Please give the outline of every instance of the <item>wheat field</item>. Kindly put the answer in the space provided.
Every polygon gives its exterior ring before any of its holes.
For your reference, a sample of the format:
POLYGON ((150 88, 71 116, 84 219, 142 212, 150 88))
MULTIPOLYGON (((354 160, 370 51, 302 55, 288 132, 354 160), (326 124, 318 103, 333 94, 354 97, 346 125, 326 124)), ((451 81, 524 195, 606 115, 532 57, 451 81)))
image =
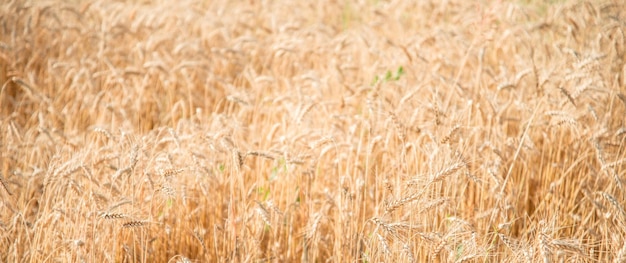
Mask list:
POLYGON ((172 1, 13 0, 0 4, 0 262, 626 262, 626 39, 626 4, 622 1, 472 1, 458 0, 262 1, 194 0, 172 1))

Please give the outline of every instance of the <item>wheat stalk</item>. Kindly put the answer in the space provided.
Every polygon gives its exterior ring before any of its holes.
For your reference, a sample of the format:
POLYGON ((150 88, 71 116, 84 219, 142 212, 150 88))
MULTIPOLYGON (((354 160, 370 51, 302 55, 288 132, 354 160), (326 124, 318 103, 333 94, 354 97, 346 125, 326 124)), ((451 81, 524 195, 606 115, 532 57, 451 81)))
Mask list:
POLYGON ((267 208, 260 202, 256 201, 258 206, 257 207, 256 211, 259 216, 267 226, 271 227, 272 225, 271 220, 271 216, 267 208))
POLYGON ((518 249, 519 251, 519 245, 517 241, 513 239, 511 239, 502 233, 498 233, 498 236, 503 243, 510 249, 514 252, 516 252, 518 249))
POLYGON ((168 178, 179 174, 185 170, 181 168, 182 169, 167 169, 160 172, 161 176, 165 178, 168 178))
POLYGON ((458 125, 455 125, 441 141, 441 144, 445 144, 449 142, 452 136, 459 130, 461 126, 457 124, 458 125))
POLYGON ((309 224, 305 233, 305 238, 308 240, 312 240, 315 235, 317 232, 321 221, 323 217, 323 213, 319 212, 314 214, 313 219, 309 224))
POLYGON ((434 200, 430 201, 423 206, 419 211, 418 214, 421 214, 431 209, 438 207, 443 204, 448 202, 451 199, 447 198, 441 198, 434 200))
POLYGON ((105 219, 112 220, 126 218, 127 216, 127 215, 119 213, 104 213, 100 216, 105 219))
POLYGON ((462 162, 463 161, 459 161, 448 165, 443 169, 435 173, 430 176, 432 184, 433 183, 434 183, 442 181, 448 176, 453 174, 460 169, 464 167, 466 167, 466 163, 462 162))
POLYGON ((0 184, 4 190, 5 190, 7 194, 12 195, 14 194, 9 190, 8 183, 2 174, 0 172, 0 184))
POLYGON ((550 245, 550 240, 551 240, 546 233, 544 233, 545 229, 542 229, 538 239, 539 239, 539 243, 540 253, 542 257, 544 263, 550 263, 552 260, 552 251, 550 245))
POLYGON ((626 105, 626 96, 622 93, 618 93, 617 95, 620 100, 624 105, 625 107, 626 105))
POLYGON ((563 95, 565 95, 569 101, 569 103, 570 101, 575 108, 577 106, 575 101, 571 94, 564 88, 563 87, 559 87, 559 89, 563 95))
POLYGON ((626 242, 623 242, 622 248, 617 252, 617 256, 615 258, 614 262, 617 263, 622 263, 626 262, 626 242))
POLYGON ((297 119, 296 122, 297 123, 302 123, 302 121, 306 114, 312 110, 313 107, 317 105, 316 103, 312 103, 307 106, 301 109, 297 119))
POLYGON ((459 263, 468 262, 480 256, 479 254, 471 254, 469 255, 468 255, 461 257, 455 261, 455 263, 459 263))
POLYGON ((412 247, 408 244, 410 243, 405 243, 402 249, 405 254, 406 254, 408 262, 416 262, 416 260, 414 254, 412 250, 412 247))
POLYGON ((275 160, 276 157, 271 154, 267 152, 255 151, 249 151, 245 154, 246 156, 248 155, 260 157, 265 158, 271 160, 275 160))
POLYGON ((421 191, 418 191, 406 196, 401 199, 388 202, 385 203, 385 213, 392 213, 392 212, 408 203, 412 202, 418 199, 426 192, 423 188, 421 191))
POLYGON ((443 249, 448 243, 448 241, 446 237, 442 238, 432 250, 430 256, 431 260, 435 260, 443 249))
POLYGON ((375 217, 371 219, 369 219, 373 222, 379 227, 381 228, 387 233, 394 236, 398 236, 398 234, 395 228, 393 228, 389 223, 379 218, 375 217))
POLYGON ((148 224, 144 221, 128 221, 122 224, 123 229, 124 228, 135 228, 142 227, 148 224))
POLYGON ((97 127, 95 129, 94 127, 94 132, 98 133, 99 134, 104 135, 108 140, 113 141, 117 141, 117 140, 113 134, 107 130, 103 128, 97 127))
POLYGON ((391 250, 387 241, 383 236, 378 233, 375 235, 378 237, 380 246, 381 246, 383 253, 389 255, 391 254, 391 250))
POLYGON ((581 249, 579 245, 575 245, 573 241, 563 240, 551 240, 550 245, 552 247, 561 250, 559 251, 564 251, 576 254, 582 257, 586 257, 586 256, 585 252, 581 249))
POLYGON ((397 135, 401 142, 405 142, 406 138, 406 129, 404 125, 402 123, 397 116, 397 115, 392 112, 388 112, 388 114, 390 118, 396 129, 397 135))
POLYGON ((605 192, 599 192, 602 197, 609 202, 612 206, 618 213, 622 222, 626 222, 626 212, 624 209, 615 198, 611 195, 605 192))

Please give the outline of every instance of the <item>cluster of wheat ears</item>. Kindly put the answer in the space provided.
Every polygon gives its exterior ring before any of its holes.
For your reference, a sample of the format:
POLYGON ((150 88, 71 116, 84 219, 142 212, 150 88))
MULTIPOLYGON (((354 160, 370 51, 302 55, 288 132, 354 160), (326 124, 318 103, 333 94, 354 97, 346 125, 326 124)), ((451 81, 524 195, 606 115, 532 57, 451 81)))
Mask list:
POLYGON ((0 262, 555 262, 626 262, 626 10, 624 1, 450 1, 230 1, 226 0, 142 1, 40 1, 14 0, 0 4, 0 262))

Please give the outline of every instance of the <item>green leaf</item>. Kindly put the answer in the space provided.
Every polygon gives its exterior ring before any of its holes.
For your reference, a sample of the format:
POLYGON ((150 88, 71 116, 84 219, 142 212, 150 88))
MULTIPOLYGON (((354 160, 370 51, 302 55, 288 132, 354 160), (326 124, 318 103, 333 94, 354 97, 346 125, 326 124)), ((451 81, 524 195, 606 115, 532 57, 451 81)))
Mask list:
POLYGON ((377 76, 375 76, 370 85, 371 86, 372 86, 376 85, 379 81, 379 77, 377 76))
POLYGON ((395 80, 399 80, 400 77, 404 74, 404 70, 402 66, 401 66, 397 69, 396 74, 395 80))
POLYGON ((270 190, 269 186, 268 188, 263 187, 259 187, 257 188, 257 192, 261 197, 262 195, 262 201, 264 201, 268 200, 269 194, 270 194, 270 190))
POLYGON ((279 170, 278 166, 271 168, 271 174, 269 180, 270 182, 275 180, 278 176, 278 168, 279 170))
POLYGON ((388 70, 386 73, 385 77, 385 81, 390 81, 392 78, 392 72, 388 70))

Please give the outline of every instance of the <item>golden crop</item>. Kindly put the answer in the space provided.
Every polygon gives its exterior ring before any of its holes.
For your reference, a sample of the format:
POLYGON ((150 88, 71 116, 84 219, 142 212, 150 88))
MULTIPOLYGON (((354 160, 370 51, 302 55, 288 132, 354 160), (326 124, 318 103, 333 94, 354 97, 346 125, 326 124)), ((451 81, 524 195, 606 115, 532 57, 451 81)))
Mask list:
POLYGON ((0 5, 0 262, 562 262, 626 262, 626 181, 626 4, 622 1, 403 1, 257 1, 200 0, 110 1, 14 0, 0 5))

